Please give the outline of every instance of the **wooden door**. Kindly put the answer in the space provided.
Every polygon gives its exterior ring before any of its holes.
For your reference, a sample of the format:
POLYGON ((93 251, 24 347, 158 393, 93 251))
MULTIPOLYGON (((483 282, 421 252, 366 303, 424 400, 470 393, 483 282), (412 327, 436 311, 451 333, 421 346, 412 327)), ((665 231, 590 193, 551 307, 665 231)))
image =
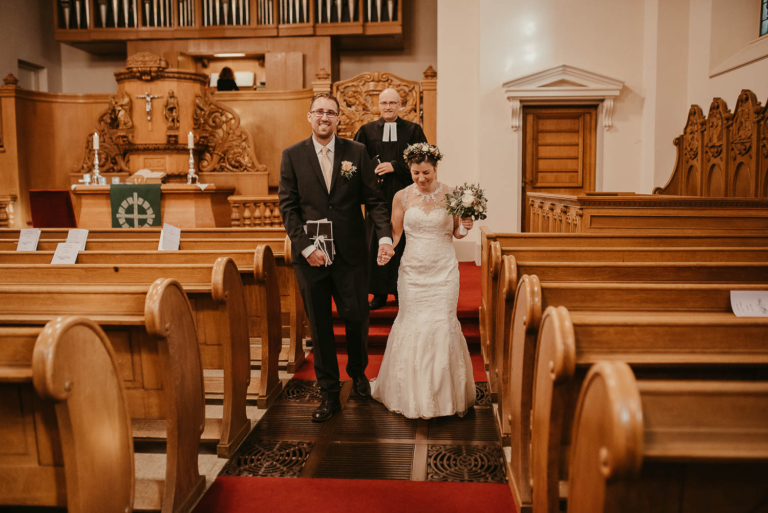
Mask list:
POLYGON ((524 107, 524 118, 523 137, 525 142, 523 150, 523 171, 521 221, 522 231, 529 231, 530 205, 526 193, 535 192, 575 195, 595 190, 596 144, 596 128, 597 106, 581 106, 579 107, 524 107))

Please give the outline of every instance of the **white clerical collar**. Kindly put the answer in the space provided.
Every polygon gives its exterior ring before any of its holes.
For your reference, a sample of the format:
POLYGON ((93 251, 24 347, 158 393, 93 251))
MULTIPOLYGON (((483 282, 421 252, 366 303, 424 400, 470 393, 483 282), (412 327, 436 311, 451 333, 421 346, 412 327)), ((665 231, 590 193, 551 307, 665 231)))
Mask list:
POLYGON ((335 150, 335 142, 336 138, 335 133, 330 142, 325 146, 320 143, 312 135, 312 141, 317 154, 321 152, 323 147, 327 147, 332 154, 335 150))
POLYGON ((385 122, 384 125, 383 142, 397 142, 397 126, 396 122, 385 122))

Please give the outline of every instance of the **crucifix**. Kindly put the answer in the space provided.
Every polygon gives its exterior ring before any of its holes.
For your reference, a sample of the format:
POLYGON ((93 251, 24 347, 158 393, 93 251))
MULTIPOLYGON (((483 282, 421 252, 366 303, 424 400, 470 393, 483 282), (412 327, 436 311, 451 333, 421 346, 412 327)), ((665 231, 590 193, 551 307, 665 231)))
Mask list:
POLYGON ((151 123, 152 101, 153 99, 157 99, 162 97, 162 95, 152 96, 148 90, 144 95, 137 95, 137 98, 146 100, 146 107, 147 119, 150 125, 150 132, 151 130, 151 123))

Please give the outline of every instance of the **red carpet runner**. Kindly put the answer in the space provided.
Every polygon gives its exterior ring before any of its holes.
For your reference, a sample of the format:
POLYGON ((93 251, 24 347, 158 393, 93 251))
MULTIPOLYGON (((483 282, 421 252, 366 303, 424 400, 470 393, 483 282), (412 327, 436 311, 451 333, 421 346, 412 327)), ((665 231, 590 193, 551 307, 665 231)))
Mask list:
POLYGON ((256 511, 272 513, 293 513, 300 512, 323 513, 357 512, 364 513, 434 512, 447 513, 515 513, 515 508, 509 486, 504 484, 427 482, 368 480, 310 479, 227 477, 219 477, 205 495, 194 513, 250 513, 256 511))

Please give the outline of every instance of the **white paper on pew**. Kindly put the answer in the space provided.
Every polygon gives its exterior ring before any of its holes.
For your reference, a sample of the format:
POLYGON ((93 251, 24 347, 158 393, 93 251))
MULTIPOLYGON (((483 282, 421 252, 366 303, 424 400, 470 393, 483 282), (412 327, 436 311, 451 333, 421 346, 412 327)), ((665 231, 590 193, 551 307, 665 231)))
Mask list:
POLYGON ((21 229, 16 251, 36 251, 41 233, 41 229, 21 229))
POLYGON ((732 291, 730 292, 732 310, 737 317, 768 317, 768 291, 732 291))
POLYGON ((51 264, 75 264, 77 259, 80 247, 80 243, 68 243, 59 243, 55 251, 51 264))
POLYGON ((76 243, 80 244, 79 251, 85 251, 89 230, 87 229, 69 229, 66 241, 68 243, 76 243))
POLYGON ((158 247, 158 251, 175 251, 179 250, 180 244, 180 238, 181 232, 180 228, 168 224, 164 224, 162 229, 158 247))
POLYGON ((211 185, 212 184, 204 184, 198 183, 194 185, 196 185, 202 190, 200 191, 204 191, 207 187, 211 185))

